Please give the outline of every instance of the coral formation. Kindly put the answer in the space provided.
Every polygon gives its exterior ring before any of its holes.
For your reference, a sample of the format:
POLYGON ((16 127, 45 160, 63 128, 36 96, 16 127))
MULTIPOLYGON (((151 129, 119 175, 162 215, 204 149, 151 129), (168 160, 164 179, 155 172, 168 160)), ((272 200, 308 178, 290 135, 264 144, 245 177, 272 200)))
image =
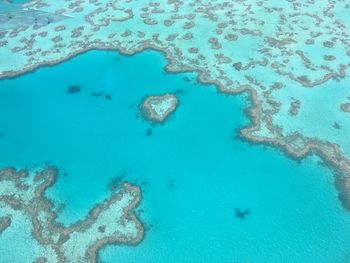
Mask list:
MULTIPOLYGON (((169 61, 166 70, 171 72, 188 71, 198 71, 198 79, 204 83, 212 83, 217 85, 219 91, 229 94, 249 92, 252 106, 248 111, 252 121, 252 125, 241 130, 240 134, 243 138, 254 142, 277 146, 294 158, 302 158, 310 154, 318 154, 335 172, 337 184, 341 196, 348 195, 344 200, 350 200, 350 192, 348 188, 350 177, 350 143, 347 137, 350 132, 347 103, 339 107, 339 102, 350 96, 347 87, 350 50, 349 27, 350 22, 346 10, 350 9, 349 1, 258 1, 224 1, 218 0, 178 1, 92 0, 60 1, 35 0, 26 4, 25 7, 70 18, 51 23, 6 29, 0 32, 0 57, 12 58, 0 61, 0 77, 11 77, 34 69, 42 65, 54 64, 91 49, 108 49, 117 50, 129 55, 150 48, 164 52, 169 61), (333 126, 336 121, 342 128, 342 135, 333 126), (322 111, 318 106, 322 99, 322 111)), ((343 205, 350 207, 350 203, 343 205)))
POLYGON ((17 217, 24 216, 31 224, 33 238, 45 252, 44 257, 37 259, 37 262, 97 262, 97 256, 99 249, 107 244, 127 244, 132 245, 136 244, 142 240, 144 232, 143 227, 132 211, 138 204, 141 197, 141 193, 139 188, 128 183, 123 183, 119 191, 111 195, 110 197, 94 207, 84 219, 69 226, 65 226, 56 221, 57 216, 53 209, 53 204, 45 196, 45 190, 54 184, 58 173, 57 169, 53 167, 45 167, 33 171, 23 170, 16 170, 13 168, 5 168, 0 171, 0 214, 5 214, 6 216, 0 218, 0 233, 8 228, 11 228, 11 217, 17 217))
POLYGON ((146 98, 143 102, 141 106, 141 110, 144 117, 148 120, 154 122, 163 122, 167 119, 169 115, 175 111, 178 105, 178 99, 175 95, 171 94, 163 94, 165 95, 155 96, 150 96, 146 98))

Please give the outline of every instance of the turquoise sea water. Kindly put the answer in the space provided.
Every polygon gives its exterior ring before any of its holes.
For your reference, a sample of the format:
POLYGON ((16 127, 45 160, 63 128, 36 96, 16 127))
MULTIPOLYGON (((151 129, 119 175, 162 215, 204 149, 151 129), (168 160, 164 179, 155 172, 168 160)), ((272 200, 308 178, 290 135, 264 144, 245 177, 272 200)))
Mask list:
MULTIPOLYGON (((311 157, 298 163, 286 157, 277 150, 249 144, 237 139, 237 129, 250 123, 244 114, 244 109, 249 105, 245 96, 228 96, 218 93, 214 86, 195 83, 196 74, 168 74, 163 69, 167 62, 161 53, 147 51, 128 58, 112 51, 91 51, 59 65, 43 68, 16 78, 0 81, 0 166, 14 165, 19 167, 40 165, 47 161, 58 166, 61 174, 55 186, 48 191, 48 196, 55 200, 56 205, 66 204, 58 219, 66 225, 84 217, 91 207, 108 195, 108 186, 114 178, 121 177, 142 187, 143 197, 138 213, 148 230, 142 243, 135 247, 109 246, 101 252, 101 261, 108 262, 279 262, 315 262, 344 263, 350 261, 350 213, 344 210, 339 203, 330 170, 318 163, 318 158, 311 157), (181 101, 178 109, 165 125, 153 126, 139 117, 138 105, 144 97, 176 91, 181 101), (235 218, 235 207, 250 210, 250 214, 243 220, 235 218), (69 86, 80 86, 82 91, 72 94, 67 93, 69 86), (90 95, 102 91, 111 96, 111 100, 90 95), (153 131, 150 137, 146 135, 149 128, 153 131)), ((17 242, 15 237, 0 237, 0 245, 3 249, 17 242)), ((32 251, 15 251, 13 257, 28 255, 32 251)), ((16 262, 26 262, 24 257, 16 262)), ((24 246, 19 250, 30 250, 24 246)))

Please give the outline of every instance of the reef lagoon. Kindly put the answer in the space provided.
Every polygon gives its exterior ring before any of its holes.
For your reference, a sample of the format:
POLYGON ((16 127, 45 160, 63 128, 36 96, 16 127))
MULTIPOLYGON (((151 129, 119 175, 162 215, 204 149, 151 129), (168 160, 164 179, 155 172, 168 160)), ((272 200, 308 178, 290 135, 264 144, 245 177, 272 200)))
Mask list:
MULTIPOLYGON (((134 211, 145 229, 142 241, 138 244, 104 246, 99 253, 99 262, 220 262, 225 263, 270 262, 345 263, 350 259, 350 216, 339 200, 331 170, 315 154, 297 162, 278 149, 249 143, 239 137, 239 130, 252 124, 245 110, 251 106, 248 94, 234 96, 219 92, 216 86, 198 83, 196 73, 169 73, 164 69, 168 62, 162 53, 150 49, 129 57, 113 51, 92 50, 54 66, 43 67, 17 77, 0 80, 0 166, 32 169, 53 164, 58 170, 57 181, 44 194, 52 202, 62 228, 84 219, 92 207, 106 199, 112 192, 121 188, 120 182, 127 181, 140 187, 143 197, 134 211), (176 94, 179 101, 176 109, 163 124, 149 122, 142 117, 139 106, 147 96, 156 96, 168 93, 176 94)), ((20 217, 0 234, 0 262, 32 262, 45 255, 32 236, 31 222, 20 217)))

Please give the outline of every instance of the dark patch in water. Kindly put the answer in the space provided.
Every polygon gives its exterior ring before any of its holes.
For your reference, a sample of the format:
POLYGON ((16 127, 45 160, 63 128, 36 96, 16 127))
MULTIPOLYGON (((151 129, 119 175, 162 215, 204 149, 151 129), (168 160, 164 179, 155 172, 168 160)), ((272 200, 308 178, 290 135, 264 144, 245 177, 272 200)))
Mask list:
POLYGON ((146 212, 143 210, 145 209, 138 209, 137 212, 139 214, 146 212))
POLYGON ((4 133, 2 132, 0 132, 0 139, 2 139, 4 135, 4 133))
POLYGON ((104 91, 99 91, 101 92, 94 92, 90 94, 91 96, 98 97, 102 96, 104 93, 104 91))
POLYGON ((174 181, 172 181, 168 183, 167 188, 170 190, 174 189, 175 185, 174 181))
POLYGON ((152 230, 150 229, 154 227, 154 225, 150 224, 144 224, 144 229, 147 231, 152 230))
POLYGON ((341 125, 336 122, 334 122, 333 127, 333 128, 337 129, 341 129, 341 125))
POLYGON ((101 233, 104 233, 106 228, 106 227, 107 226, 103 225, 98 227, 98 231, 101 233))
POLYGON ((126 176, 126 172, 124 172, 117 175, 117 176, 113 178, 109 184, 108 188, 109 188, 110 191, 114 192, 120 188, 121 184, 126 176))
POLYGON ((112 98, 113 97, 109 94, 105 94, 105 91, 101 91, 99 92, 92 92, 90 95, 90 96, 98 98, 102 96, 105 96, 103 97, 107 100, 111 100, 112 98))
POLYGON ((70 86, 68 89, 68 93, 71 94, 79 93, 81 91, 81 87, 80 86, 72 85, 74 86, 70 86))
POLYGON ((178 89, 174 91, 174 95, 180 95, 184 93, 184 90, 182 89, 178 89))
POLYGON ((235 217, 238 219, 245 220, 246 216, 250 214, 250 210, 248 209, 242 210, 236 207, 235 210, 235 217))
POLYGON ((238 63, 234 63, 233 66, 237 71, 240 71, 242 67, 242 63, 240 62, 236 62, 238 63))
POLYGON ((152 128, 148 128, 146 132, 146 136, 151 136, 153 133, 152 128))
POLYGON ((191 82, 191 79, 190 78, 186 76, 187 77, 183 77, 182 79, 187 82, 191 82))

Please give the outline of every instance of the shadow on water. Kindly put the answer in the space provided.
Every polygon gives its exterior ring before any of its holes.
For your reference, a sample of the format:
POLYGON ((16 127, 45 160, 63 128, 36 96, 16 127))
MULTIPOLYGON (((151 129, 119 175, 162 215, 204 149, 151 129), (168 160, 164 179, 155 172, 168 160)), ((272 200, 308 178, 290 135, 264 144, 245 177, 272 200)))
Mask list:
POLYGON ((73 85, 68 88, 68 93, 69 95, 73 94, 78 93, 81 91, 81 87, 77 85, 73 85))
POLYGON ((241 210, 241 209, 236 207, 235 210, 235 217, 238 219, 244 220, 246 219, 246 215, 247 217, 250 213, 250 210, 249 209, 241 210))

